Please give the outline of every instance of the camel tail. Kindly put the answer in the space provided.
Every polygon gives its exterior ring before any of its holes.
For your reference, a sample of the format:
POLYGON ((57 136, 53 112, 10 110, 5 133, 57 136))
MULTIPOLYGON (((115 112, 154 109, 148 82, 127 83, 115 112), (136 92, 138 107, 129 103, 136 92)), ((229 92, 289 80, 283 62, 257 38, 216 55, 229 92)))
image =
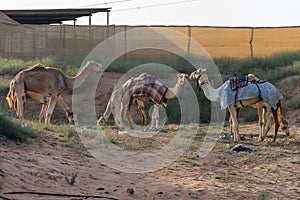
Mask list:
POLYGON ((280 100, 277 105, 277 110, 278 114, 277 112, 278 116, 278 120, 280 124, 281 123, 283 119, 282 107, 281 102, 280 100))
POLYGON ((277 108, 275 109, 274 110, 272 116, 273 114, 274 124, 274 133, 273 142, 277 141, 276 140, 277 135, 280 124, 281 123, 283 118, 282 111, 281 101, 280 100, 277 104, 277 108))
POLYGON ((12 108, 14 97, 14 90, 13 81, 11 81, 10 85, 10 89, 6 97, 7 102, 9 106, 9 108, 12 108))
POLYGON ((9 108, 13 108, 12 107, 13 102, 10 95, 11 92, 9 92, 6 98, 7 102, 8 102, 9 108))

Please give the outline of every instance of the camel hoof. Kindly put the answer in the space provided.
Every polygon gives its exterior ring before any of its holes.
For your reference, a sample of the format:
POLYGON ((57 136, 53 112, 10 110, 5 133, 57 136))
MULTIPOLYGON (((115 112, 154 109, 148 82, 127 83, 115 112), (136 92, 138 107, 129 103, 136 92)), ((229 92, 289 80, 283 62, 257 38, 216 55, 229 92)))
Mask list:
POLYGON ((100 123, 105 123, 106 121, 104 117, 102 115, 97 122, 98 127, 100 125, 102 124, 100 123))
POLYGON ((120 134, 128 134, 128 131, 124 130, 119 130, 118 133, 118 134, 122 135, 120 134))
POLYGON ((264 138, 260 137, 258 138, 258 142, 263 142, 264 138))
POLYGON ((290 131, 287 131, 286 134, 286 136, 290 136, 290 131))

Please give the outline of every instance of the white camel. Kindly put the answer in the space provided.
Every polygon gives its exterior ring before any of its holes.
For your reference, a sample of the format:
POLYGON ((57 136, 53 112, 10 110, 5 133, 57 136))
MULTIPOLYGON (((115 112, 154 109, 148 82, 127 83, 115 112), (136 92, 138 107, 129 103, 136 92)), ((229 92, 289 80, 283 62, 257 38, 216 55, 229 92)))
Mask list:
POLYGON ((261 116, 260 129, 260 133, 259 140, 263 140, 266 135, 268 127, 267 129, 265 125, 268 121, 266 116, 272 116, 268 112, 272 114, 275 126, 273 142, 275 142, 278 130, 283 118, 282 113, 281 100, 282 96, 278 90, 271 83, 267 82, 262 83, 258 85, 254 83, 246 86, 242 89, 249 90, 253 87, 257 89, 256 90, 252 88, 255 92, 253 93, 251 97, 240 96, 240 97, 231 101, 226 102, 228 98, 229 94, 227 92, 230 88, 230 83, 228 79, 223 85, 216 89, 212 87, 209 81, 206 73, 206 69, 199 69, 191 73, 190 79, 197 80, 198 84, 204 92, 205 96, 211 101, 220 101, 222 108, 227 107, 230 113, 232 120, 232 124, 234 135, 234 141, 239 141, 238 123, 237 116, 240 109, 245 106, 251 106, 258 105, 259 116, 261 116), (263 100, 263 104, 256 104, 261 102, 263 100), (264 111, 265 113, 261 114, 259 113, 264 111))
POLYGON ((75 81, 76 79, 76 87, 79 87, 85 80, 94 75, 94 74, 103 70, 102 65, 97 63, 93 61, 89 61, 75 77, 70 77, 66 76, 63 72, 55 68, 50 67, 46 67, 40 64, 38 64, 28 69, 23 70, 17 74, 10 84, 10 90, 6 98, 10 108, 14 102, 14 108, 16 111, 19 118, 23 120, 24 105, 26 101, 26 97, 30 98, 40 103, 43 105, 42 110, 40 116, 44 113, 45 117, 45 123, 49 125, 51 118, 52 114, 57 101, 59 101, 62 107, 66 106, 64 110, 67 112, 68 108, 60 96, 65 89, 73 89, 75 81))

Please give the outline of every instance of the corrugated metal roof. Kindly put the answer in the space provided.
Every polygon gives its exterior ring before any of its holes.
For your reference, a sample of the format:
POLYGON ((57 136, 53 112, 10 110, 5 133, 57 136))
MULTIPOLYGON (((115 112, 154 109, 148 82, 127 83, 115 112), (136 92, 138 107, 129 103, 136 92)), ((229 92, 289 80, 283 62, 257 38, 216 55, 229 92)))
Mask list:
POLYGON ((110 12, 110 8, 84 8, 80 9, 45 9, 23 10, 0 10, 0 12, 4 13, 9 17, 21 24, 45 24, 60 23, 63 21, 70 20, 74 20, 79 17, 86 16, 90 16, 95 13, 102 12, 110 12))

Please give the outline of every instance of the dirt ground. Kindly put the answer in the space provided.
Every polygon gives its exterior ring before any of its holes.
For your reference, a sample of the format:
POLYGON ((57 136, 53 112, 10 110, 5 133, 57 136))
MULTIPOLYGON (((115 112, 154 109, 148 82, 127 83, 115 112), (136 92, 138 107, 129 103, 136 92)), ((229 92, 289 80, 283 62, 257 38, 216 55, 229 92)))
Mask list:
MULTIPOLYGON (((46 129, 39 132, 37 137, 22 143, 18 143, 8 140, 0 140, 0 199, 31 200, 101 199, 120 199, 124 200, 137 199, 180 199, 184 200, 191 199, 299 199, 300 195, 300 126, 291 122, 291 137, 286 137, 283 132, 279 132, 276 143, 271 143, 273 128, 264 142, 257 143, 258 124, 248 124, 244 123, 239 126, 244 139, 240 142, 256 151, 249 153, 243 152, 235 154, 230 154, 230 150, 236 143, 218 142, 210 153, 205 158, 200 158, 197 153, 205 133, 205 125, 197 133, 196 139, 182 156, 164 168, 149 173, 127 173, 110 168, 99 161, 86 151, 77 149, 72 145, 68 145, 60 132, 46 129), (78 173, 72 186, 66 180, 66 177, 69 181, 74 173, 78 173), (44 194, 13 194, 9 192, 39 192, 44 194)), ((130 143, 133 150, 146 151, 155 149, 171 140, 178 125, 167 125, 167 133, 160 133, 143 148, 145 144, 143 140, 130 143)), ((118 79, 122 74, 116 74, 108 77, 110 81, 102 83, 109 89, 103 91, 103 87, 98 89, 104 99, 98 102, 99 110, 103 111, 110 93, 113 86, 112 78, 118 79)), ((122 148, 132 139, 126 134, 113 142, 122 148)), ((107 126, 106 130, 109 135, 116 136, 116 131, 113 126, 107 126)), ((77 138, 75 143, 79 144, 81 140, 77 138)), ((228 133, 228 127, 223 132, 228 133)))
MULTIPOLYGON (((265 142, 258 144, 251 134, 257 128, 257 124, 246 124, 241 126, 241 131, 246 139, 242 142, 257 151, 250 153, 243 152, 236 154, 230 154, 229 150, 235 144, 218 142, 214 149, 204 158, 197 157, 196 150, 202 144, 196 142, 185 154, 165 168, 152 172, 138 174, 121 172, 110 168, 104 165, 89 154, 81 154, 73 148, 66 145, 58 132, 44 131, 40 132, 38 138, 32 139, 20 144, 10 141, 4 141, 0 142, 1 180, 1 196, 11 199, 23 200, 34 199, 86 199, 82 197, 64 197, 24 194, 7 194, 7 192, 41 192, 46 193, 99 196, 120 199, 299 199, 300 193, 300 151, 299 146, 300 130, 297 126, 292 128, 292 136, 286 138, 281 131, 276 143, 271 143, 271 137, 267 138, 265 142), (78 173, 75 183, 71 185, 66 181, 66 177, 71 178, 73 173, 78 173), (130 189, 133 189, 134 193, 130 195, 130 189)), ((173 133, 160 133, 170 137, 173 133)))

